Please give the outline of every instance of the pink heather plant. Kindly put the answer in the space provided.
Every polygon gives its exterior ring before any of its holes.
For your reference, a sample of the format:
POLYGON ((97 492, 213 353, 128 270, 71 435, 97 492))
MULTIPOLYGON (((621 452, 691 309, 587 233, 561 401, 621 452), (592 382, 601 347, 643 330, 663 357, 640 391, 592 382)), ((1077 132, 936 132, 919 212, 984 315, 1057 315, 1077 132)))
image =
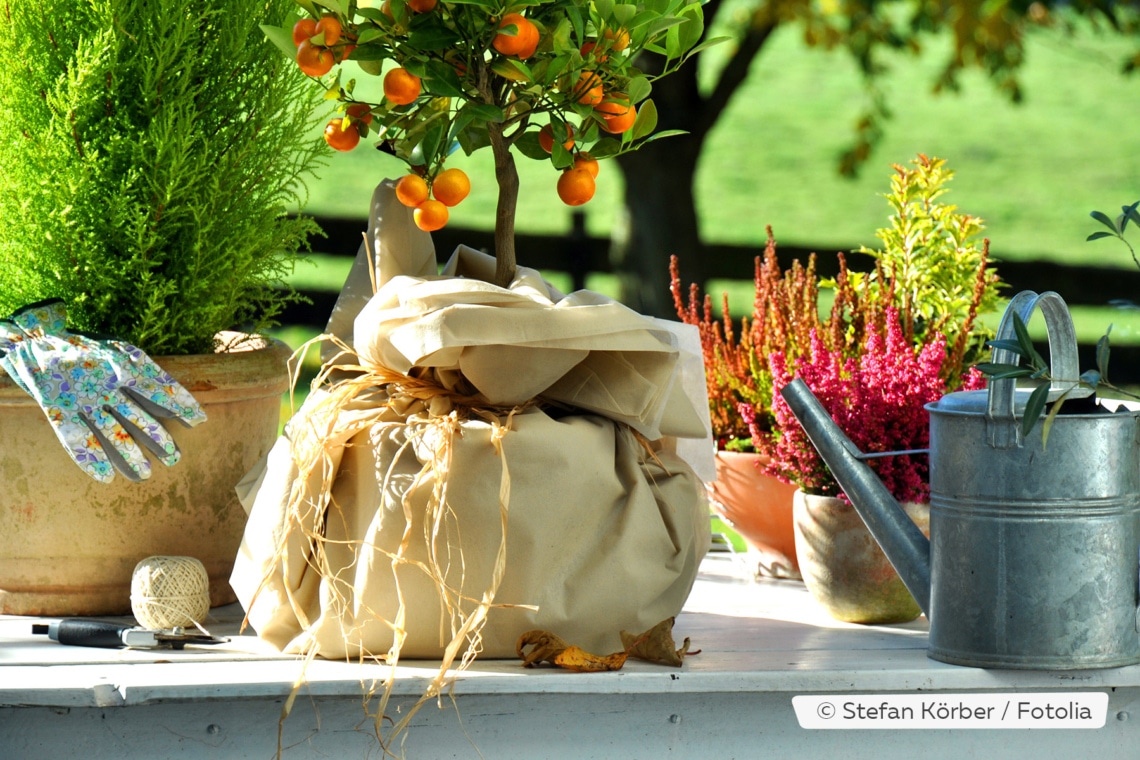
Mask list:
MULTIPOLYGON (((905 336, 897 309, 891 306, 886 312, 885 333, 869 331, 859 356, 846 358, 826 346, 817 332, 813 331, 810 352, 793 360, 791 367, 784 352, 776 352, 768 358, 775 389, 781 388, 796 376, 801 377, 855 445, 865 452, 875 452, 927 448, 929 416, 923 406, 942 397, 948 391, 945 364, 948 360, 945 339, 937 333, 916 351, 905 336)), ((772 398, 777 432, 766 449, 771 458, 767 472, 812 494, 843 496, 835 480, 781 396, 776 392, 772 398)), ((925 455, 906 455, 869 460, 887 488, 898 500, 923 503, 929 500, 928 465, 925 455)), ((963 376, 963 389, 982 387, 983 378, 972 370, 963 376)))

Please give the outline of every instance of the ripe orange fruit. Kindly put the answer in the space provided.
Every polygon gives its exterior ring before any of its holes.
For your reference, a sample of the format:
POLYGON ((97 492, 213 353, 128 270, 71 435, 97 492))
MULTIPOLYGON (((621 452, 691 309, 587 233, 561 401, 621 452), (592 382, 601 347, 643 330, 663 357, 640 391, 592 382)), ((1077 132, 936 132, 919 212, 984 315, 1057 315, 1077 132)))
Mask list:
MULTIPOLYGON (((591 40, 582 44, 580 48, 580 54, 584 59, 589 57, 595 50, 598 44, 596 40, 591 40)), ((608 55, 603 52, 596 54, 597 61, 604 62, 608 59, 608 55)))
POLYGON ((562 172, 557 183, 557 192, 561 200, 566 204, 572 206, 579 206, 589 201, 594 195, 596 188, 595 179, 586 168, 568 168, 562 172))
MULTIPOLYGON (((554 140, 553 127, 550 123, 540 129, 538 138, 540 146, 549 154, 553 151, 554 140)), ((568 123, 565 125, 567 132, 567 138, 562 144, 567 150, 571 150, 575 144, 574 135, 574 126, 568 123)))
POLYGON ((344 120, 340 118, 333 118, 326 126, 324 133, 324 138, 331 147, 339 151, 351 151, 360 143, 360 132, 354 124, 344 124, 344 120))
POLYGON ((416 226, 426 232, 431 232, 442 228, 447 223, 449 214, 447 206, 438 200, 429 199, 420 203, 415 209, 413 216, 416 226))
POLYGON ((540 34, 536 26, 533 23, 529 22, 520 29, 521 35, 524 39, 524 43, 517 54, 518 58, 524 60, 529 58, 535 54, 540 40, 540 34))
POLYGON ((412 173, 404 176, 396 183, 395 190, 397 198, 404 206, 414 208, 428 199, 429 195, 429 189, 425 179, 412 173))
POLYGON ((510 26, 514 26, 516 30, 513 34, 508 31, 501 31, 495 35, 492 44, 495 50, 504 55, 518 55, 522 52, 530 49, 530 54, 533 54, 533 48, 537 46, 538 31, 534 24, 519 13, 508 13, 501 18, 498 29, 503 30, 510 26))
POLYGON ((319 77, 328 73, 334 65, 334 59, 333 54, 330 50, 313 45, 310 41, 304 40, 298 46, 296 60, 301 71, 310 77, 319 77))
POLYGON ((618 52, 624 51, 630 45, 630 37, 628 31, 620 28, 616 30, 607 29, 604 33, 604 38, 611 41, 611 49, 618 52))
POLYGON ((339 20, 334 16, 325 16, 316 22, 316 34, 324 33, 324 46, 329 47, 334 46, 340 39, 342 32, 342 26, 339 20))
POLYGON ((359 102, 348 105, 346 109, 346 113, 350 120, 356 122, 361 122, 367 125, 373 121, 373 116, 371 112, 371 107, 366 103, 359 102))
POLYGON ((614 92, 606 95, 602 102, 598 103, 595 107, 595 111, 601 114, 604 118, 608 118, 625 115, 631 107, 630 101, 628 95, 618 92, 614 92))
POLYGON ((589 154, 584 152, 579 152, 574 158, 573 167, 586 170, 592 177, 597 178, 599 171, 599 162, 589 154))
POLYGON ((348 59, 352 52, 356 49, 356 45, 351 44, 347 44, 338 52, 334 50, 334 57, 336 62, 338 63, 348 59))
POLYGON ((449 207, 457 205, 465 199, 470 192, 471 186, 469 178, 461 169, 451 168, 443 171, 437 175, 432 184, 431 191, 435 199, 449 207))
POLYGON ((304 41, 317 34, 317 23, 315 19, 307 17, 299 20, 295 23, 292 32, 292 38, 295 45, 299 45, 304 41))
POLYGON ((604 95, 602 81, 599 75, 594 72, 584 71, 580 73, 578 81, 573 90, 574 93, 578 94, 577 102, 588 105, 595 106, 602 102, 604 95))
POLYGON ((424 13, 429 12, 435 8, 437 4, 437 0, 408 0, 407 6, 417 13, 424 13))
POLYGON ((629 130, 634 124, 636 120, 636 108, 631 104, 623 114, 613 115, 603 115, 602 129, 613 134, 621 134, 629 130))
POLYGON ((403 68, 396 68, 388 72, 383 81, 383 87, 385 98, 396 105, 406 105, 412 103, 419 97, 421 90, 421 83, 420 79, 403 68))

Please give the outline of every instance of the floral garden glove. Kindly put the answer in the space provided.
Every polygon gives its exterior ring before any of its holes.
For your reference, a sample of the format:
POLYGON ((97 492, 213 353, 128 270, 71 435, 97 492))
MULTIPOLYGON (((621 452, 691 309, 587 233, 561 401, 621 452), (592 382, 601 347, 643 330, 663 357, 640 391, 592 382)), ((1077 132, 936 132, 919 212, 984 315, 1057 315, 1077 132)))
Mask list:
POLYGON ((190 427, 204 421, 207 417, 191 394, 135 346, 112 340, 98 340, 66 330, 66 307, 61 301, 48 301, 23 308, 0 323, 0 367, 41 405, 67 453, 90 476, 102 482, 111 482, 115 469, 134 482, 150 477, 150 466, 139 444, 167 466, 175 464, 181 455, 166 429, 154 418, 175 419, 190 427))

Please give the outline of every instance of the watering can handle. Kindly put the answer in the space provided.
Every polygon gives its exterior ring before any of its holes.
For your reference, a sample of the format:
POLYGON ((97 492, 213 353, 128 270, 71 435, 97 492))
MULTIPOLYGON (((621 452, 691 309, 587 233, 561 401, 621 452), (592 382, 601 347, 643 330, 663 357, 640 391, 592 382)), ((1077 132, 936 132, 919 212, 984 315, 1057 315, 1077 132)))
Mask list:
MULTIPOLYGON (((1035 309, 1040 308, 1045 320, 1049 346, 1050 380, 1049 400, 1054 401, 1066 392, 1072 391, 1079 378, 1079 368, 1075 330, 1067 305, 1058 293, 1050 291, 1039 294, 1032 291, 1022 291, 1012 298, 1004 313, 997 332, 997 340, 1016 339, 1013 316, 1015 312, 1027 325, 1035 309)), ((1015 403, 1016 381, 1012 378, 990 380, 987 408, 987 416, 990 444, 994 448, 1011 448, 1019 445, 1020 426, 1015 417, 1015 403)), ((1006 349, 994 348, 992 358, 993 363, 1016 364, 1019 359, 1015 353, 1006 349)), ((1079 391, 1070 395, 1088 395, 1079 391)))

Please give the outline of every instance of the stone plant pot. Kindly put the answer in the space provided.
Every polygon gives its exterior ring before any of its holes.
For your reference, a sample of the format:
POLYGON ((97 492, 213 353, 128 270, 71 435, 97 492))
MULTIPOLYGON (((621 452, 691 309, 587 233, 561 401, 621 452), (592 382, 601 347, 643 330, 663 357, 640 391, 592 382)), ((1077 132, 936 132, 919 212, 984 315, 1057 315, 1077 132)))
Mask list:
POLYGON ((710 502, 715 512, 737 531, 758 557, 758 574, 773 577, 800 579, 793 527, 792 502, 796 488, 763 473, 768 458, 752 453, 718 451, 716 455, 717 480, 708 486, 710 502))
POLYGON ((172 421, 167 426, 183 455, 173 468, 152 461, 152 476, 136 484, 119 475, 107 485, 84 475, 63 450, 39 405, 0 372, 0 549, 0 615, 129 615, 131 575, 136 564, 149 555, 183 555, 196 557, 207 567, 212 607, 236 601, 228 581, 247 518, 233 487, 270 448, 278 435, 282 393, 288 388, 288 346, 256 339, 229 353, 155 358, 156 362, 182 383, 203 406, 208 420, 191 429, 172 421))
MULTIPOLYGON (((922 611, 851 504, 839 498, 813 495, 796 490, 794 502, 795 541, 803 580, 813 598, 833 617, 842 621, 866 624, 902 623, 918 618, 922 611)), ((929 536, 929 505, 908 503, 902 507, 925 535, 929 536)))

